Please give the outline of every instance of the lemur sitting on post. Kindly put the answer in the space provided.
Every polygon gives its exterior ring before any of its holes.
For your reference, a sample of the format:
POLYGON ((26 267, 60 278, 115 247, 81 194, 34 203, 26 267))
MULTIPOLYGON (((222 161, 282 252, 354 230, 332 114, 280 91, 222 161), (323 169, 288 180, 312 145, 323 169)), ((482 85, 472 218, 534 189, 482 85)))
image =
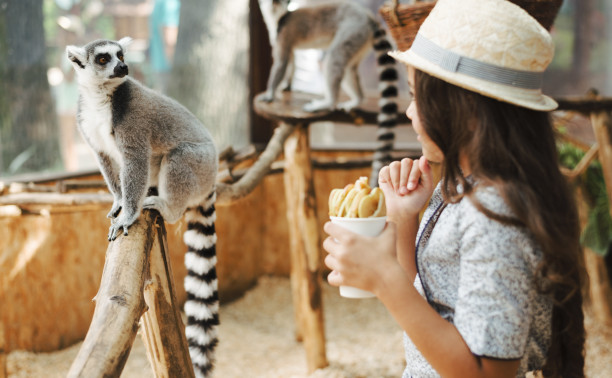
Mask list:
POLYGON ((218 168, 217 151, 210 134, 195 116, 179 103, 144 86, 128 76, 128 67, 124 60, 124 52, 131 39, 125 38, 118 41, 96 40, 82 47, 67 46, 66 53, 77 74, 79 97, 77 120, 80 132, 97 156, 99 166, 115 202, 108 215, 112 220, 108 238, 113 241, 121 231, 126 235, 130 226, 137 220, 143 208, 157 210, 167 222, 174 223, 184 215, 189 226, 183 237, 188 247, 185 260, 188 272, 185 282, 188 298, 184 308, 188 318, 186 330, 190 353, 196 376, 206 376, 211 372, 215 347, 217 343, 218 303, 216 265, 215 200, 215 185, 218 168), (150 187, 157 193, 147 197, 150 187))
POLYGON ((387 39, 384 29, 369 10, 358 4, 348 1, 335 1, 319 5, 305 6, 289 11, 290 0, 258 0, 267 27, 272 49, 273 61, 266 92, 262 100, 270 102, 274 101, 277 89, 283 80, 290 80, 293 73, 294 49, 326 49, 323 65, 323 74, 325 81, 325 91, 323 99, 314 100, 303 107, 305 111, 314 112, 339 108, 348 111, 359 106, 364 98, 358 75, 358 66, 373 46, 377 56, 380 95, 378 121, 377 146, 374 156, 373 170, 370 182, 372 186, 377 186, 378 170, 391 161, 390 154, 394 143, 398 109, 397 102, 398 91, 397 86, 398 75, 395 60, 387 54, 391 49, 391 45, 387 39), (338 105, 338 98, 341 85, 349 97, 349 101, 338 105))

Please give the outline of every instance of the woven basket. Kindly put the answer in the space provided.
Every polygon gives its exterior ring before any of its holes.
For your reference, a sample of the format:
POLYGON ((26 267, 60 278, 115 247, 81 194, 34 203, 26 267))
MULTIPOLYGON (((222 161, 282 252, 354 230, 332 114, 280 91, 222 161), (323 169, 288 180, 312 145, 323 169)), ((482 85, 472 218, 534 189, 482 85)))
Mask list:
POLYGON ((380 7, 379 12, 389 28, 390 34, 395 41, 398 49, 402 51, 408 50, 412 44, 419 28, 424 20, 429 14, 435 4, 434 2, 425 3, 419 2, 412 4, 399 4, 398 0, 392 0, 391 3, 387 3, 380 7))
MULTIPOLYGON (((417 2, 413 4, 400 4, 398 0, 391 0, 391 2, 387 3, 380 7, 379 12, 389 28, 390 33, 395 41, 399 50, 404 51, 409 49, 421 24, 428 15, 436 2, 417 2)), ((536 19, 549 31, 552 26, 557 14, 562 4, 563 0, 509 0, 524 9, 536 19)))

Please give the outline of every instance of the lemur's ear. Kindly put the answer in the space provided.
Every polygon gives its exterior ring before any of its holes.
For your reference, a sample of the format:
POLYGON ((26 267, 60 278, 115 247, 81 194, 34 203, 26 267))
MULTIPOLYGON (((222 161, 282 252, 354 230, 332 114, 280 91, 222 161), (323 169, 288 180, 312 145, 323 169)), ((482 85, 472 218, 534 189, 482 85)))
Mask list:
POLYGON ((84 61, 85 63, 85 55, 86 57, 85 50, 81 47, 76 46, 72 45, 66 46, 66 55, 68 59, 72 62, 74 66, 83 69, 85 68, 84 61))
POLYGON ((121 49, 126 50, 127 48, 132 42, 133 41, 131 37, 125 37, 116 42, 123 48, 121 49))

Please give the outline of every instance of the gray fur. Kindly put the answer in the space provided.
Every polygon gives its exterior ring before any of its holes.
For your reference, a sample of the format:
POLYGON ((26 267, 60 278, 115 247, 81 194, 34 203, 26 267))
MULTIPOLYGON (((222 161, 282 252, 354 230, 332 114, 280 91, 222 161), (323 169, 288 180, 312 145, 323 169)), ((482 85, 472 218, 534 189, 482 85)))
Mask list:
POLYGON ((360 5, 350 2, 333 2, 329 4, 308 6, 287 12, 289 0, 258 0, 271 38, 273 53, 273 63, 264 100, 273 102, 276 90, 286 76, 287 71, 292 72, 293 66, 293 49, 318 48, 327 50, 323 64, 323 70, 326 86, 323 100, 315 100, 305 105, 304 109, 311 112, 339 108, 349 110, 360 105, 363 99, 363 94, 357 72, 358 65, 370 50, 375 33, 380 27, 371 12, 360 5), (350 98, 348 102, 337 105, 340 83, 350 98))
POLYGON ((264 101, 272 102, 275 98, 276 90, 284 79, 289 81, 286 87, 290 89, 290 78, 293 74, 295 49, 313 48, 326 49, 323 65, 323 73, 325 81, 325 90, 323 99, 313 100, 304 106, 304 111, 313 112, 338 108, 348 111, 359 106, 363 102, 364 97, 358 74, 358 65, 372 47, 377 55, 380 95, 378 120, 377 145, 374 153, 370 183, 373 187, 378 185, 378 172, 385 165, 391 162, 391 152, 393 148, 398 115, 397 102, 397 70, 395 60, 388 55, 391 45, 385 35, 385 31, 369 10, 353 2, 331 2, 319 5, 307 6, 289 11, 289 0, 258 0, 267 27, 272 47, 273 61, 266 93, 262 97, 264 101), (340 86, 349 95, 349 102, 337 104, 340 86))
POLYGON ((150 89, 127 76, 127 66, 119 59, 130 40, 125 38, 117 42, 102 40, 94 41, 83 47, 70 46, 66 48, 67 57, 73 64, 79 83, 79 98, 78 127, 84 138, 97 155, 100 168, 114 198, 114 203, 108 216, 113 219, 109 232, 109 240, 115 239, 121 229, 126 234, 129 227, 139 216, 142 208, 157 209, 168 223, 174 223, 182 216, 186 209, 201 204, 214 189, 218 165, 217 152, 210 134, 194 115, 177 102, 150 89), (148 187, 157 187, 159 196, 146 197, 148 187), (110 56, 110 61, 103 65, 96 62, 97 57, 110 56))

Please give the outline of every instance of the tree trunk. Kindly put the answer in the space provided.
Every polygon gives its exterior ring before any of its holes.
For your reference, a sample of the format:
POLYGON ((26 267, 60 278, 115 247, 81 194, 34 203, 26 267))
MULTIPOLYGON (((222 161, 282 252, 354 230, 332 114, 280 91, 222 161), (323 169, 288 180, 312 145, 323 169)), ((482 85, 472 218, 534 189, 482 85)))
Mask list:
POLYGON ((574 38, 572 68, 571 76, 574 82, 573 89, 579 93, 583 93, 588 90, 589 70, 590 54, 592 49, 593 31, 593 24, 590 20, 594 7, 594 0, 573 0, 575 9, 574 16, 574 38))
POLYGON ((47 78, 46 49, 43 24, 42 0, 0 0, 0 75, 0 175, 47 170, 61 163, 59 147, 59 130, 53 102, 47 78))
POLYGON ((180 24, 173 69, 167 92, 195 114, 211 132, 215 141, 220 149, 230 144, 236 148, 248 144, 249 107, 250 108, 248 81, 249 27, 249 0, 183 0, 181 6, 180 24))

